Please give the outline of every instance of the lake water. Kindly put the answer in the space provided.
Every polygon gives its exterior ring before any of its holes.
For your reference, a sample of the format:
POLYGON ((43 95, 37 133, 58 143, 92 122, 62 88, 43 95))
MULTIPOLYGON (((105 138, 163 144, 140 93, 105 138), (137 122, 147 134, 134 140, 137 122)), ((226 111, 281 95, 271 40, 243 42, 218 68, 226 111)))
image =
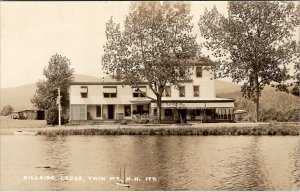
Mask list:
POLYGON ((65 136, 49 137, 43 136, 1 135, 1 190, 49 190, 77 190, 163 190, 295 190, 300 188, 299 137, 293 136, 179 136, 65 136), (114 179, 120 175, 120 169, 126 165, 126 177, 129 181, 130 187, 129 189, 116 185, 114 179), (51 168, 42 168, 47 166, 51 168))

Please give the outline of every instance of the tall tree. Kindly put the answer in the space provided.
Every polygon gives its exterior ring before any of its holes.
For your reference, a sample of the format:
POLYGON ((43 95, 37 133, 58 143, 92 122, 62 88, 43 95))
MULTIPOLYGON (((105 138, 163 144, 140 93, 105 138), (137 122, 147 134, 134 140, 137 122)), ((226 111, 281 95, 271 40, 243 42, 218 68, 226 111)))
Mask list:
POLYGON ((1 109, 0 115, 6 116, 11 114, 14 110, 14 108, 13 107, 9 105, 5 105, 2 110, 1 109))
POLYGON ((65 57, 58 54, 56 54, 51 57, 47 67, 44 68, 43 73, 47 80, 39 80, 37 83, 37 89, 35 94, 31 101, 36 107, 43 110, 47 110, 48 114, 47 116, 47 120, 58 122, 57 110, 58 110, 57 106, 58 88, 60 88, 61 92, 61 104, 64 110, 68 107, 69 103, 69 95, 68 90, 70 83, 73 79, 74 70, 71 66, 70 60, 65 57))
POLYGON ((297 8, 293 2, 276 2, 264 1, 242 2, 233 1, 228 3, 228 16, 221 15, 215 7, 211 11, 205 10, 204 14, 200 16, 199 25, 201 35, 206 39, 205 46, 214 53, 213 54, 218 60, 216 66, 216 77, 231 77, 234 83, 243 82, 241 90, 244 97, 250 99, 256 103, 256 117, 259 122, 259 102, 262 91, 266 85, 270 85, 281 91, 288 91, 288 81, 291 77, 289 73, 289 65, 294 63, 299 57, 299 44, 293 39, 296 27, 299 26, 299 4, 297 8))
POLYGON ((120 24, 113 23, 112 17, 106 25, 106 33, 107 41, 104 47, 104 54, 102 58, 102 65, 104 70, 127 85, 137 85, 142 82, 147 82, 149 87, 156 97, 158 122, 160 123, 161 117, 161 97, 166 85, 169 84, 178 87, 182 81, 190 79, 190 66, 189 59, 195 57, 198 50, 198 46, 196 42, 196 36, 191 34, 193 26, 191 22, 192 18, 190 15, 190 4, 182 2, 165 2, 161 4, 158 2, 135 2, 131 4, 129 12, 125 20, 123 32, 120 28, 120 24))

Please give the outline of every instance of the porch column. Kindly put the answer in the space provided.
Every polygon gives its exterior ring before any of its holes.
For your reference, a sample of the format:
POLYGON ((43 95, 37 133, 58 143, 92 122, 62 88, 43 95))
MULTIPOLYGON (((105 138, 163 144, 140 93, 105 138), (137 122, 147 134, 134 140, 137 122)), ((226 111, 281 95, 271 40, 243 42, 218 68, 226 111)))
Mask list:
POLYGON ((131 119, 133 115, 133 104, 131 104, 131 119))
POLYGON ((85 106, 85 120, 87 120, 87 103, 85 106))
POLYGON ((119 109, 119 104, 117 104, 117 109, 116 118, 118 121, 119 117, 118 119, 119 109))
POLYGON ((103 105, 101 103, 101 120, 103 120, 103 105))
POLYGON ((69 114, 69 123, 72 119, 72 106, 70 102, 69 109, 70 109, 69 114))

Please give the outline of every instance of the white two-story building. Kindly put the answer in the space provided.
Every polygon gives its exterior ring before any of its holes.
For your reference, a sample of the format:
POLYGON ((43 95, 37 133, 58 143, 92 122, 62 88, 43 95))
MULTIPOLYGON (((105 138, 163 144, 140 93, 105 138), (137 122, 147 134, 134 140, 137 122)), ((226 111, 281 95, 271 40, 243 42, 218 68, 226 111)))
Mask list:
MULTIPOLYGON (((157 111, 156 101, 144 96, 156 98, 153 92, 148 87, 146 82, 138 85, 140 91, 137 91, 137 87, 123 86, 120 81, 109 78, 104 79, 98 82, 72 82, 69 90, 70 96, 70 121, 85 120, 120 120, 124 119, 131 120, 136 114, 144 114, 155 115, 157 111)), ((166 86, 162 99, 162 120, 170 122, 180 119, 190 121, 198 120, 204 122, 233 121, 234 99, 217 98, 215 92, 214 79, 213 71, 204 69, 205 66, 212 63, 196 63, 193 68, 192 80, 183 84, 177 89, 171 86, 166 86)))

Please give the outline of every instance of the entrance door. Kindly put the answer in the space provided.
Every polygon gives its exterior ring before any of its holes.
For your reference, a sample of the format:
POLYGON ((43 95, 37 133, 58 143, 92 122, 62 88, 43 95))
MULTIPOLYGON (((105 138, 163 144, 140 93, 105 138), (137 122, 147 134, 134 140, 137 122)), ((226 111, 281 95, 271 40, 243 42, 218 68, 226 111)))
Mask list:
POLYGON ((143 105, 137 105, 137 114, 142 114, 143 112, 143 105))
POLYGON ((180 109, 178 110, 179 120, 180 118, 181 117, 183 121, 186 120, 187 109, 180 109))
POLYGON ((114 119, 114 105, 108 105, 108 119, 114 119))

